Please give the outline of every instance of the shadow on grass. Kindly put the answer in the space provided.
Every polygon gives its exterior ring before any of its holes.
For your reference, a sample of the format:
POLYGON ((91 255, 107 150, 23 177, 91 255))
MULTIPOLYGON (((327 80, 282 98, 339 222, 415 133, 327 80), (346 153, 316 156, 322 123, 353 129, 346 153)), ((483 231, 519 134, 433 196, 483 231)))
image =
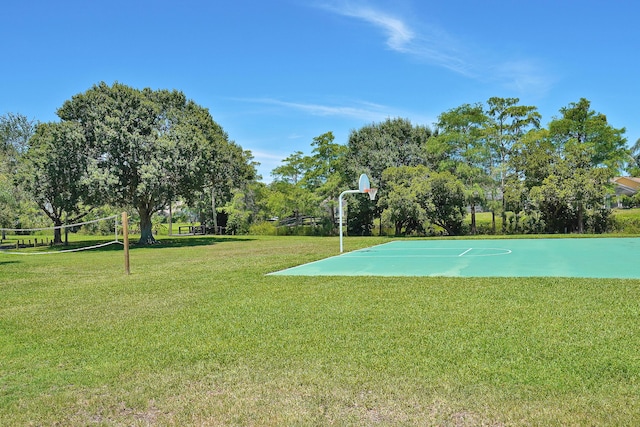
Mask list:
MULTIPOLYGON (((157 243, 152 245, 139 245, 136 238, 130 238, 130 250, 143 249, 158 249, 201 246, 208 246, 220 243, 231 242, 248 242, 256 239, 248 237, 242 237, 202 236, 194 237, 190 236, 184 237, 169 237, 163 236, 157 240, 157 243)), ((122 241, 117 243, 107 240, 85 240, 71 242, 67 245, 45 246, 37 248, 20 248, 21 253, 26 251, 34 255, 43 252, 54 252, 58 253, 73 252, 106 252, 123 251, 122 241), (108 245, 96 248, 90 247, 107 243, 108 245)), ((16 254, 17 250, 5 250, 6 254, 16 254)), ((15 261, 6 261, 9 262, 17 262, 15 261)))
POLYGON ((139 245, 135 239, 130 239, 130 249, 137 249, 142 248, 157 249, 183 247, 206 246, 228 242, 248 242, 256 239, 248 237, 232 237, 210 236, 201 236, 197 237, 163 237, 157 240, 157 243, 152 245, 139 245))
POLYGON ((20 262, 16 260, 11 260, 13 261, 0 261, 0 265, 11 264, 17 264, 20 262))

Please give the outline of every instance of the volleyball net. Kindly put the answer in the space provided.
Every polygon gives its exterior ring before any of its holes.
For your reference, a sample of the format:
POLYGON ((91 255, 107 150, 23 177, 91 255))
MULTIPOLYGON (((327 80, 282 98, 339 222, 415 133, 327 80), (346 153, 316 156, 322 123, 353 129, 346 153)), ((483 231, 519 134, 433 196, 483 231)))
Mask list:
POLYGON ((0 253, 18 255, 43 255, 76 252, 101 248, 117 244, 123 245, 123 241, 120 237, 124 228, 119 222, 119 214, 105 217, 72 224, 66 224, 58 226, 31 228, 0 228, 0 253))

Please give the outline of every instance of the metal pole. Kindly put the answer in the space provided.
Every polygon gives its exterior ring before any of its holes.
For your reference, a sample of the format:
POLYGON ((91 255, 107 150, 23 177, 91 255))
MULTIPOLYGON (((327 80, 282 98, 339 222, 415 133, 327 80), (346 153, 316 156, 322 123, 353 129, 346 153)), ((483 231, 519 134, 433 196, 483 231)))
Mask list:
POLYGON ((350 193, 360 193, 360 191, 358 190, 347 190, 342 192, 339 196, 339 231, 340 249, 340 253, 344 252, 343 251, 343 234, 342 230, 343 224, 343 208, 342 201, 343 195, 350 193))

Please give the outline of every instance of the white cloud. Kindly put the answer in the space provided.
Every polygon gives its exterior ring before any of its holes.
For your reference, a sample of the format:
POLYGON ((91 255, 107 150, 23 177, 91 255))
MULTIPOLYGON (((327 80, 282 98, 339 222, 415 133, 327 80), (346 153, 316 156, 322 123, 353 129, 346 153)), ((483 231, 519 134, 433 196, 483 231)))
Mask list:
POLYGON ((335 13, 363 20, 380 28, 387 34, 387 44, 391 49, 403 52, 408 50, 408 47, 414 38, 414 32, 401 20, 368 7, 354 7, 347 5, 343 7, 326 7, 335 13))
POLYGON ((363 3, 354 4, 347 1, 335 1, 330 4, 323 4, 322 8, 336 14, 364 21, 376 27, 386 35, 386 45, 393 50, 450 70, 466 77, 481 81, 496 81, 504 87, 524 93, 537 93, 546 92, 553 82, 541 66, 530 60, 517 60, 510 59, 493 61, 486 59, 499 56, 496 52, 486 52, 479 54, 467 46, 468 44, 432 23, 420 25, 420 31, 414 30, 407 20, 363 3))
POLYGON ((257 159, 259 162, 261 158, 264 161, 271 162, 275 161, 279 162, 288 155, 279 154, 271 152, 268 152, 260 150, 250 150, 256 160, 257 159))
MULTIPOLYGON (((239 102, 259 104, 278 107, 287 110, 293 110, 312 115, 321 116, 327 116, 357 120, 367 122, 379 122, 391 118, 399 117, 410 118, 414 124, 431 126, 435 121, 434 117, 425 116, 423 112, 419 113, 404 112, 385 106, 373 103, 361 101, 354 101, 352 106, 326 105, 314 103, 289 102, 271 98, 231 98, 239 102)), ((263 182, 271 182, 271 171, 282 164, 282 162, 291 152, 283 153, 278 151, 279 144, 273 143, 271 144, 263 141, 247 141, 246 145, 254 157, 255 161, 259 162, 258 172, 263 176, 263 182), (274 150, 269 149, 274 146, 274 150)), ((287 139, 294 140, 306 137, 294 133, 287 136, 287 139)))
POLYGON ((289 102, 271 98, 264 98, 242 99, 236 98, 237 101, 250 102, 271 105, 300 111, 317 116, 330 116, 348 118, 353 118, 365 121, 380 121, 392 116, 390 108, 377 104, 362 102, 355 102, 356 106, 334 106, 309 103, 289 102))
POLYGON ((393 50, 401 53, 410 55, 433 63, 461 74, 467 75, 471 73, 469 65, 458 51, 457 42, 445 32, 433 25, 425 26, 421 33, 414 31, 407 22, 391 14, 369 6, 355 5, 348 3, 335 3, 331 5, 323 5, 322 8, 340 15, 365 21, 381 30, 386 36, 386 45, 393 50))
POLYGON ((522 93, 532 93, 540 95, 546 94, 553 84, 554 80, 544 73, 541 66, 530 60, 520 60, 518 61, 508 61, 498 65, 494 68, 495 77, 504 83, 502 84, 509 89, 522 93))

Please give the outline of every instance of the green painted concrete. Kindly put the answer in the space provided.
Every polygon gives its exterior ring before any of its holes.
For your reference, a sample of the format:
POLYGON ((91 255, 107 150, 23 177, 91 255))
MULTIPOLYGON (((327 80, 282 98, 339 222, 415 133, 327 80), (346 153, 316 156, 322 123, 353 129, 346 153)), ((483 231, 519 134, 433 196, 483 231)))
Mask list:
POLYGON ((438 276, 461 277, 572 277, 595 278, 640 278, 640 238, 572 238, 567 239, 433 240, 401 240, 347 253, 273 273, 274 275, 335 276, 438 276))

